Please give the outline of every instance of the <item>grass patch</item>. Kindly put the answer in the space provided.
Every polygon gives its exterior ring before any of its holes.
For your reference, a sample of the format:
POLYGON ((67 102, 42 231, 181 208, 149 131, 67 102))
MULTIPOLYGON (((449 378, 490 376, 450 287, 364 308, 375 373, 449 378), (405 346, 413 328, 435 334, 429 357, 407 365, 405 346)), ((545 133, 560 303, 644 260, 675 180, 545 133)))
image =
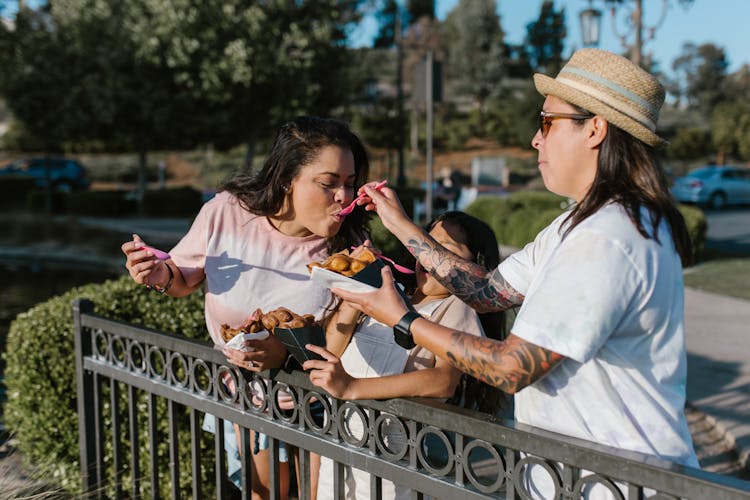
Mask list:
POLYGON ((686 286, 709 292, 750 300, 750 257, 740 259, 729 259, 709 261, 686 270, 684 276, 684 282, 686 286))

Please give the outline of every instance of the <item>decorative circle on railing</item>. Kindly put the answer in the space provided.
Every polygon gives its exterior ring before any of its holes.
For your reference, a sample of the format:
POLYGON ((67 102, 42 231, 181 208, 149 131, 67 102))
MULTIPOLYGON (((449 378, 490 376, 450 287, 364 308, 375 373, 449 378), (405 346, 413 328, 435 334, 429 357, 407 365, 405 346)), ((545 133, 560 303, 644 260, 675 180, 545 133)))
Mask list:
POLYGON ((111 340, 111 345, 112 363, 119 367, 125 367, 128 365, 127 352, 124 339, 120 336, 114 335, 111 340))
POLYGON ((454 463, 454 454, 452 444, 443 430, 434 426, 425 426, 417 433, 416 444, 416 450, 421 465, 433 474, 440 476, 444 476, 453 469, 454 463), (433 450, 427 450, 426 439, 431 435, 436 436, 443 447, 443 454, 433 447, 433 450), (434 462, 439 458, 443 460, 443 465, 434 462))
POLYGON ((275 417, 287 422, 292 423, 296 421, 298 414, 297 408, 298 408, 297 396, 293 387, 283 382, 278 382, 272 385, 271 396, 272 406, 275 417), (279 402, 279 396, 281 396, 285 399, 291 398, 291 403, 293 407, 289 409, 281 409, 279 402))
POLYGON ((93 348, 95 356, 99 359, 106 359, 108 355, 109 349, 109 335, 105 334, 102 329, 97 329, 94 333, 93 342, 93 348))
MULTIPOLYGON (((546 461, 540 458, 532 456, 526 456, 517 462, 513 472, 514 485, 521 497, 525 500, 532 500, 532 496, 526 487, 527 482, 524 476, 525 470, 531 466, 540 466, 547 474, 547 481, 544 481, 544 487, 554 486, 554 494, 547 496, 551 499, 556 499, 560 498, 562 488, 561 484, 562 482, 558 472, 553 466, 546 461)), ((538 482, 542 481, 537 471, 533 481, 538 482)))
POLYGON ((474 486, 480 491, 484 493, 489 493, 496 492, 502 485, 505 481, 505 462, 501 454, 491 443, 478 439, 474 439, 467 444, 463 450, 463 467, 465 475, 474 486), (487 457, 475 457, 472 460, 472 454, 476 455, 481 454, 490 455, 487 457), (493 470, 497 474, 490 474, 493 470))
POLYGON ((360 407, 351 402, 344 402, 339 406, 336 421, 339 433, 345 442, 353 446, 360 448, 366 444, 368 439, 367 420, 365 413, 360 407), (355 431, 361 434, 359 438, 355 435, 355 431))
POLYGON ((193 385, 193 390, 197 392, 203 396, 207 396, 211 394, 213 383, 210 369, 206 362, 201 359, 195 358, 194 357, 191 369, 191 377, 193 385))
MULTIPOLYGON (((573 490, 573 494, 577 497, 585 493, 587 498, 593 493, 592 489, 596 487, 603 487, 607 488, 614 499, 619 500, 624 500, 624 496, 613 482, 608 478, 599 474, 594 473, 580 478, 575 484, 573 490)), ((597 488, 598 493, 596 493, 597 496, 603 494, 601 488, 597 488)))
POLYGON ((373 427, 375 432, 375 440, 378 451, 390 460, 395 462, 405 457, 408 451, 408 447, 407 438, 408 434, 407 429, 403 422, 396 416, 388 413, 381 413, 376 419, 373 427))
POLYGON ((230 392, 228 387, 224 380, 227 376, 231 379, 233 387, 237 387, 237 377, 234 370, 225 365, 219 365, 215 373, 213 381, 220 399, 224 402, 229 403, 234 403, 238 397, 237 391, 230 392))
POLYGON ((147 355, 146 359, 148 375, 153 378, 164 380, 166 379, 166 361, 164 353, 159 347, 153 346, 148 346, 147 355))
POLYGON ((302 402, 303 416, 307 427, 321 434, 326 434, 330 430, 332 423, 332 415, 331 404, 327 397, 317 392, 312 391, 305 394, 302 402), (313 412, 313 407, 321 408, 322 412, 318 419, 322 423, 320 426, 313 412))
POLYGON ((242 393, 246 403, 246 407, 254 411, 261 412, 265 412, 268 407, 267 397, 268 391, 268 382, 260 377, 256 377, 241 386, 243 387, 242 393))
POLYGON ((146 358, 143 345, 139 342, 132 340, 128 342, 128 350, 129 366, 130 370, 140 373, 144 373, 146 370, 146 358))
POLYGON ((189 367, 184 355, 178 352, 173 352, 170 354, 169 369, 170 381, 178 386, 182 388, 188 387, 189 379, 189 367))

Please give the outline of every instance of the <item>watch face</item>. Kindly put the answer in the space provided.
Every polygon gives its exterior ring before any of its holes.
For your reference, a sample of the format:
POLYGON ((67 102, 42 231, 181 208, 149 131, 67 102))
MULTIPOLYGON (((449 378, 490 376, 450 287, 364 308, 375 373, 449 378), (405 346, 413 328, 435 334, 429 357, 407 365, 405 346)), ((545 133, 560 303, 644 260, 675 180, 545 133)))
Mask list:
POLYGON ((397 344, 402 347, 406 349, 412 349, 416 345, 413 340, 411 333, 406 329, 399 323, 393 327, 394 333, 394 339, 397 344))

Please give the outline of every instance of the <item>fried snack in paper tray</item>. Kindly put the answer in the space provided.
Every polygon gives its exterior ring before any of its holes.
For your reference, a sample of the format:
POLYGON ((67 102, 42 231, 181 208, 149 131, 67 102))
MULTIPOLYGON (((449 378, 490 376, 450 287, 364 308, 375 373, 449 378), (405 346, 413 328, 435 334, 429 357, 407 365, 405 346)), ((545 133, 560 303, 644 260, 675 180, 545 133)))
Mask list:
POLYGON ((368 247, 362 245, 355 248, 351 253, 347 250, 333 254, 322 262, 314 262, 307 265, 309 271, 312 272, 316 267, 332 271, 347 277, 351 277, 361 271, 368 265, 378 260, 375 253, 368 247))
POLYGON ((244 351, 253 350, 244 346, 244 340, 262 340, 274 333, 275 328, 294 329, 313 325, 315 321, 314 316, 310 314, 300 315, 286 308, 282 307, 264 314, 260 308, 255 310, 243 324, 235 328, 231 327, 227 324, 221 324, 221 335, 227 347, 244 351))
POLYGON ((332 255, 322 262, 315 262, 308 264, 308 268, 311 273, 311 279, 328 288, 340 288, 355 291, 371 291, 380 286, 382 281, 380 275, 380 269, 384 266, 370 247, 360 246, 351 251, 345 250, 332 255))

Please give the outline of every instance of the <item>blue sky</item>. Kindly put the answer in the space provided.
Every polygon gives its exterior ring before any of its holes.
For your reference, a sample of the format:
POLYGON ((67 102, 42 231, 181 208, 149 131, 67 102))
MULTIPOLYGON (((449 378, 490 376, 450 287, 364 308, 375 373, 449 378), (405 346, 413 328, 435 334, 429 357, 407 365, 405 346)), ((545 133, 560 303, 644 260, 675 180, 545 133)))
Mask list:
MULTIPOLYGON (((644 53, 652 53, 664 72, 670 74, 672 61, 681 53, 683 44, 688 41, 698 44, 710 42, 724 49, 730 64, 729 71, 734 72, 744 64, 750 64, 750 44, 748 40, 748 24, 750 20, 750 0, 696 0, 687 9, 674 0, 668 0, 669 5, 664 22, 656 32, 654 39, 644 43, 644 53)), ((506 34, 506 42, 521 43, 526 31, 526 25, 537 17, 543 0, 497 0, 498 12, 501 18, 501 25, 506 34)), ((579 12, 589 6, 588 0, 555 0, 555 8, 565 7, 568 35, 566 41, 566 56, 572 49, 581 47, 579 12)), ((611 16, 601 0, 593 0, 594 6, 603 10, 600 48, 622 53, 620 39, 613 34, 611 16)), ((662 0, 643 0, 644 26, 652 26, 658 21, 662 8, 662 0)), ((367 19, 355 34, 355 44, 367 44, 376 29, 376 22, 367 19)), ((458 4, 458 0, 436 0, 436 16, 441 20, 458 4)), ((621 7, 618 16, 618 28, 621 33, 628 31, 624 19, 626 9, 621 7)))

